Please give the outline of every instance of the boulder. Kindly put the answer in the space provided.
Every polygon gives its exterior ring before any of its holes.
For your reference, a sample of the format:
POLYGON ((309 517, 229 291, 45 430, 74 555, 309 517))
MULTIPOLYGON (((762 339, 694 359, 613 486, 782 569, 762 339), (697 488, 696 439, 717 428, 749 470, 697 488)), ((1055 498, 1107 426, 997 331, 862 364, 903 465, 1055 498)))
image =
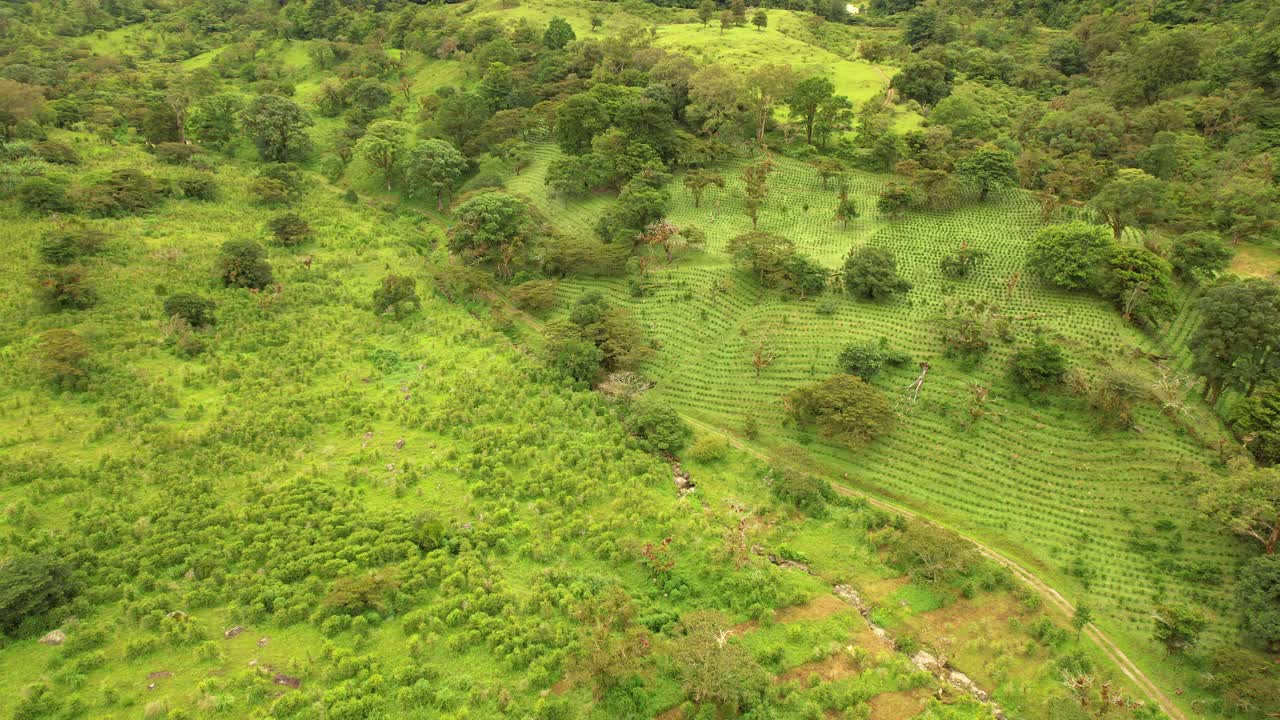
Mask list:
POLYGON ((56 646, 63 644, 66 640, 66 636, 63 631, 55 629, 40 638, 38 642, 45 645, 56 646))

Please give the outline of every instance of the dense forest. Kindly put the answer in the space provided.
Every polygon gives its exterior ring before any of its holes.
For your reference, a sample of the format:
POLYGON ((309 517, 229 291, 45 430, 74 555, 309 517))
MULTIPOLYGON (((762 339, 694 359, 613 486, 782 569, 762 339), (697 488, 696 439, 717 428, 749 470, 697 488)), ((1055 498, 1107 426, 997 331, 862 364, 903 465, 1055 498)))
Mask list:
POLYGON ((1280 11, 1266 0, 870 0, 655 1, 635 0, 20 0, 0 8, 0 344, 0 716, 34 718, 572 718, 954 720, 1266 718, 1280 713, 1280 11))

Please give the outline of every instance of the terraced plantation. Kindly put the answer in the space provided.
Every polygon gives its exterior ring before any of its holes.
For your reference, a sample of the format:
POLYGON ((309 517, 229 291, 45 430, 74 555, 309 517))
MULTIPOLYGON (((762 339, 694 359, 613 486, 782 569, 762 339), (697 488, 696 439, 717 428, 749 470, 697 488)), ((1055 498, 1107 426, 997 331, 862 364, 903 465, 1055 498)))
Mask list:
POLYGON ((1128 2, 619 0, 123 0, 75 3, 21 0, 0 7, 0 552, 0 720, 1245 720, 1280 717, 1280 43, 1280 18, 1269 0, 1128 2))

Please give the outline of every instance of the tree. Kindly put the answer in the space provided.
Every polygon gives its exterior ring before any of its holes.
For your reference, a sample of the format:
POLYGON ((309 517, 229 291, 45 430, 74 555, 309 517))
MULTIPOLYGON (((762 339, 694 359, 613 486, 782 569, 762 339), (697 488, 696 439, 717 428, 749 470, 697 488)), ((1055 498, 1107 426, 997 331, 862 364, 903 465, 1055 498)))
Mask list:
POLYGON ((94 306, 98 300, 98 295, 89 278, 87 269, 78 263, 64 266, 47 268, 39 271, 37 283, 37 294, 47 309, 54 312, 68 310, 82 310, 94 306))
POLYGON ((1107 261, 1107 268, 1100 288, 1103 294, 1113 299, 1126 321, 1132 321, 1141 326, 1152 326, 1164 319, 1174 310, 1174 297, 1171 279, 1171 268, 1167 262, 1145 248, 1133 247, 1120 247, 1112 250, 1107 261))
POLYGON ((455 222, 448 232, 448 243, 450 252, 473 260, 496 262, 501 276, 508 279, 512 274, 512 264, 533 234, 533 223, 525 203, 514 196, 494 191, 475 196, 458 207, 454 214, 455 222))
POLYGON ((716 6, 714 0, 702 0, 698 6, 697 11, 698 17, 705 28, 715 14, 716 6))
POLYGON ((795 252, 794 243, 787 238, 766 232, 753 231, 732 238, 726 246, 726 251, 738 264, 748 266, 765 286, 773 286, 772 276, 782 272, 785 259, 795 252))
POLYGON ((1093 622, 1093 613, 1091 608, 1082 603, 1077 605, 1071 619, 1071 624, 1077 630, 1077 637, 1086 626, 1093 622))
POLYGON ((275 216, 268 221, 266 227, 275 239, 277 244, 286 247, 293 247, 301 244, 311 237, 312 229, 306 219, 294 212, 286 212, 275 216))
POLYGON ((834 217, 841 222, 844 229, 847 229, 849 221, 855 219, 860 215, 856 201, 848 197, 847 191, 842 191, 837 201, 834 217))
POLYGON ((410 148, 405 157, 403 175, 407 194, 414 197, 431 192, 437 198, 437 210, 442 211, 446 198, 451 203, 453 189, 467 168, 467 161, 460 151, 447 141, 436 139, 429 139, 410 148))
POLYGON ((250 240, 227 241, 222 245, 217 265, 219 276, 226 286, 248 288, 260 290, 273 283, 272 269, 266 258, 267 253, 259 244, 250 240))
POLYGON ((72 212, 75 208, 67 196, 66 189, 63 184, 45 177, 36 176, 24 179, 17 187, 16 194, 20 205, 25 212, 40 215, 48 215, 58 213, 72 212))
POLYGON ((665 189, 656 188, 648 183, 635 179, 626 184, 616 200, 599 219, 596 229, 597 235, 605 242, 631 243, 635 244, 641 241, 645 228, 662 219, 666 212, 669 196, 665 189))
POLYGON ((741 74, 736 70, 719 63, 714 63, 698 69, 689 79, 689 104, 685 112, 692 125, 708 136, 714 136, 736 125, 741 112, 739 105, 743 95, 741 74))
POLYGON ((1037 338, 1033 344, 1019 349, 1013 356, 1011 362, 1011 376, 1016 384, 1026 390, 1041 393, 1062 383, 1067 369, 1066 357, 1061 347, 1046 341, 1042 338, 1037 338))
POLYGON ((65 562, 48 555, 16 551, 12 557, 0 565, 0 631, 12 635, 21 629, 32 627, 51 611, 69 602, 78 592, 72 577, 72 567, 65 562))
POLYGON ((899 531, 890 536, 887 549, 893 564, 906 570, 913 580, 935 585, 970 573, 978 558, 973 545, 953 531, 941 528, 920 518, 912 518, 906 522, 899 531))
POLYGON ((767 12, 763 9, 757 9, 752 18, 752 22, 758 31, 762 31, 768 25, 768 17, 767 12))
POLYGON ((985 260, 988 255, 986 251, 968 246, 967 241, 964 241, 956 252, 945 255, 940 261, 939 266, 943 276, 952 280, 959 280, 969 277, 985 260))
POLYGON ((59 227, 46 231, 41 238, 38 250, 41 260, 54 265, 66 265, 85 257, 98 254, 105 244, 108 235, 100 230, 77 223, 59 227))
POLYGON ((548 365, 568 377, 581 382, 592 383, 600 372, 604 356, 603 351, 589 340, 579 337, 565 336, 548 343, 548 365))
POLYGON ((758 214, 768 193, 767 179, 773 165, 772 159, 767 154, 759 160, 745 167, 742 172, 745 196, 744 201, 744 210, 752 222, 753 230, 758 227, 758 214))
POLYGON ((570 339, 581 340, 590 344, 600 351, 597 370, 601 368, 610 372, 626 369, 642 361, 650 352, 640 327, 625 309, 612 307, 599 291, 592 291, 581 296, 575 303, 566 320, 548 325, 548 333, 552 347, 568 346, 570 339))
POLYGON ((563 48, 576 39, 576 34, 567 21, 563 17, 556 16, 551 18, 543 35, 543 42, 546 47, 556 50, 563 48))
POLYGON ((1274 554, 1253 558, 1240 569, 1237 587, 1237 595, 1241 604, 1244 629, 1254 638, 1273 650, 1280 648, 1280 556, 1274 554))
POLYGON ((453 141, 454 145, 463 149, 468 149, 470 141, 480 132, 486 122, 493 114, 493 110, 486 98, 474 91, 454 93, 443 100, 435 113, 434 120, 441 132, 453 141))
POLYGON ((694 196, 695 208, 700 207, 700 202, 707 187, 714 186, 721 189, 725 188, 725 179, 719 174, 708 170, 696 169, 688 172, 683 179, 683 183, 686 189, 694 196))
POLYGON ((1181 602, 1171 602, 1158 605, 1154 612, 1154 638, 1165 646, 1167 654, 1182 653, 1194 647, 1208 624, 1208 620, 1202 611, 1181 602))
POLYGON ((901 294, 911 291, 912 284, 898 275, 896 261, 892 251, 886 248, 866 246, 852 250, 845 262, 843 272, 843 281, 845 289, 851 295, 873 300, 880 300, 889 298, 896 294, 901 294))
POLYGON ((213 325, 216 319, 213 313, 216 304, 211 300, 193 293, 176 293, 166 298, 163 304, 164 315, 169 318, 178 317, 193 328, 200 328, 213 325))
POLYGON ((1097 285, 1100 266, 1109 255, 1112 242, 1103 228, 1077 221, 1070 223, 1050 226, 1039 231, 1033 239, 1027 259, 1027 264, 1032 273, 1050 283, 1066 289, 1081 289, 1097 285))
POLYGON ((1204 398, 1215 405, 1222 391, 1229 387, 1240 389, 1250 396, 1258 385, 1280 377, 1280 286, 1262 279, 1231 280, 1209 289, 1199 302, 1200 323, 1189 342, 1194 358, 1192 371, 1205 378, 1204 398))
POLYGON ((833 95, 822 100, 819 104, 814 118, 813 133, 817 138, 819 147, 825 150, 829 140, 834 133, 849 130, 853 120, 853 106, 849 99, 842 95, 833 95))
POLYGON ((1124 228, 1128 226, 1144 227, 1161 219, 1164 213, 1165 197, 1165 188, 1162 182, 1143 171, 1135 168, 1122 168, 1115 178, 1106 184, 1090 202, 1091 206, 1104 216, 1112 229, 1115 238, 1119 239, 1124 228))
POLYGON ((369 164, 382 172, 387 191, 391 190, 393 179, 399 171, 405 154, 405 142, 411 128, 405 123, 392 120, 379 120, 369 125, 365 133, 356 143, 355 152, 369 164))
POLYGON ((1014 156, 1007 151, 989 146, 977 149, 963 157, 955 165, 955 173, 966 182, 977 187, 980 201, 985 200, 992 189, 1017 186, 1017 173, 1014 156))
POLYGON ((594 136, 610 126, 609 112, 599 100, 591 94, 581 93, 571 96, 559 104, 556 110, 554 136, 561 149, 567 154, 578 155, 590 151, 594 136))
POLYGON ((834 86, 831 80, 822 76, 814 76, 798 81, 785 101, 790 113, 793 118, 799 118, 803 121, 806 132, 806 143, 812 144, 814 127, 819 109, 823 102, 834 95, 834 86))
POLYGON ((1241 239, 1258 237, 1274 228, 1280 221, 1280 195, 1273 181, 1247 176, 1235 176, 1215 183, 1212 216, 1215 227, 1225 235, 1231 238, 1233 246, 1238 245, 1241 239))
POLYGON ((1262 391, 1239 401, 1232 407, 1228 420, 1229 424, 1236 436, 1244 440, 1247 447, 1259 463, 1266 465, 1280 465, 1280 385, 1273 384, 1264 387, 1262 391))
POLYGON ((1233 465, 1228 473, 1207 478, 1200 485, 1197 505, 1204 514, 1235 534, 1260 542, 1265 555, 1275 555, 1280 541, 1280 468, 1258 468, 1239 460, 1233 465))
POLYGON ((372 298, 374 311, 380 314, 393 314, 397 319, 412 310, 420 309, 421 305, 420 299, 416 292, 416 281, 413 277, 398 275, 393 273, 386 276, 379 287, 373 293, 372 298))
POLYGON ((291 100, 275 95, 259 95, 251 101, 241 114, 241 124, 258 149, 260 157, 264 160, 275 162, 286 162, 292 153, 301 150, 307 141, 306 129, 313 125, 312 119, 301 107, 291 100))
POLYGON ((1067 76, 1078 74, 1086 70, 1087 66, 1082 45, 1078 39, 1069 35, 1056 37, 1048 43, 1044 62, 1050 67, 1067 76))
POLYGON ((932 323, 948 355, 958 356, 971 363, 988 351, 995 336, 1008 337, 1008 320, 994 303, 981 299, 967 298, 963 299, 950 299, 944 302, 940 313, 932 319, 932 323))
POLYGON ((1234 255, 1233 250, 1224 243, 1216 233, 1208 231, 1196 231, 1177 236, 1173 242, 1170 259, 1174 269, 1186 282, 1198 284, 1210 281, 1228 267, 1234 255))
POLYGON ((932 60, 912 60, 890 81, 890 87, 903 97, 910 100, 914 100, 927 107, 935 105, 950 94, 952 74, 942 63, 932 60))
POLYGON ((734 640, 731 621, 723 614, 709 611, 695 611, 682 617, 671 642, 670 653, 683 689, 689 698, 695 702, 712 704, 732 716, 763 699, 769 685, 769 675, 746 648, 734 640))
POLYGON ((72 330, 57 329, 47 331, 40 336, 35 349, 34 360, 36 368, 46 381, 58 388, 71 389, 81 389, 85 384, 92 368, 91 357, 91 350, 87 342, 78 334, 72 330))
MULTIPOLYGON (((766 64, 753 69, 746 79, 745 90, 748 105, 755 115, 755 125, 757 142, 763 146, 766 127, 769 120, 773 115, 776 106, 788 96, 795 84, 795 73, 789 65, 766 64)), ((765 11, 759 10, 756 17, 763 17, 765 11)))
POLYGON ((632 404, 626 419, 628 430, 637 437, 646 449, 652 452, 673 455, 683 449, 692 436, 692 429, 674 409, 662 402, 648 397, 641 397, 632 404))
POLYGON ((238 118, 243 108, 243 102, 239 96, 231 93, 220 93, 200 100, 191 111, 187 126, 193 138, 202 146, 216 150, 223 150, 234 140, 239 128, 238 118))
POLYGON ((886 365, 900 365, 909 361, 909 356, 889 349, 887 339, 882 338, 877 342, 865 342, 848 344, 837 357, 837 363, 846 373, 857 376, 866 381, 870 381, 886 365))
POLYGON ((803 385, 793 389, 784 396, 784 405, 789 418, 800 424, 816 424, 825 437, 850 446, 865 444, 893 429, 895 415, 880 391, 857 376, 846 374, 838 374, 819 382, 803 385))
POLYGON ((27 84, 6 78, 0 78, 0 137, 6 140, 12 137, 17 126, 25 122, 33 121, 43 113, 46 105, 43 91, 39 86, 27 84))

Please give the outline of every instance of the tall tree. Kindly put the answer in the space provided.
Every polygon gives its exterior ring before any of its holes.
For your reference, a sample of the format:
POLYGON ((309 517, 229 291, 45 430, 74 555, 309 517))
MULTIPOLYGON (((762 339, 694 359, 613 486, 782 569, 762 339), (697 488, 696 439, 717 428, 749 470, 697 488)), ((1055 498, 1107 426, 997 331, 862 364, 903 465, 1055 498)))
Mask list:
POLYGON ((890 249, 873 246, 863 246, 850 252, 843 269, 843 281, 846 291, 851 295, 873 300, 887 299, 894 295, 909 292, 913 284, 899 276, 895 257, 890 249))
POLYGON ((800 81, 795 86, 785 101, 790 113, 794 117, 802 119, 806 130, 806 142, 812 144, 814 127, 819 108, 823 102, 834 95, 834 86, 830 79, 823 76, 813 76, 800 81))
POLYGON ((437 210, 442 211, 446 198, 451 201, 453 189, 467 167, 467 161, 460 151, 446 141, 437 139, 429 139, 418 144, 407 152, 404 163, 404 178, 406 192, 411 196, 423 195, 429 191, 434 194, 437 200, 437 210))
POLYGON ((955 165, 955 173, 965 181, 978 189, 980 201, 985 200, 992 189, 1017 186, 1017 172, 1013 155, 1007 151, 990 146, 979 148, 962 157, 955 165))
POLYGON ((1199 302, 1201 321, 1189 342, 1193 355, 1193 371, 1205 378, 1205 399, 1215 404, 1223 390, 1232 387, 1245 391, 1248 396, 1261 383, 1280 377, 1280 286, 1262 279, 1232 280, 1209 289, 1199 302))
POLYGON ((699 207, 703 194, 707 188, 713 186, 723 189, 725 185, 725 179, 719 174, 711 171, 700 169, 688 171, 683 180, 684 187, 693 195, 695 202, 695 208, 699 207))
POLYGON ((518 198, 502 192, 488 192, 472 198, 461 204, 454 213, 455 223, 448 231, 448 244, 451 252, 475 260, 496 262, 501 277, 508 278, 512 276, 512 265, 534 233, 534 226, 525 203, 518 198))
POLYGON ((1107 183, 1091 201, 1090 205, 1103 215, 1112 229, 1115 237, 1119 239, 1124 228, 1128 226, 1144 227, 1161 219, 1164 213, 1166 193, 1165 185, 1156 178, 1137 168, 1124 168, 1119 171, 1114 179, 1107 183))
POLYGON ((406 123, 392 120, 380 120, 371 124, 363 136, 356 142, 355 152, 371 166, 381 171, 387 191, 391 190, 393 180, 399 171, 406 151, 405 145, 410 129, 406 123))
POLYGON ((766 64, 756 68, 748 75, 745 84, 747 103, 754 115, 757 142, 763 146, 766 126, 777 105, 791 93, 796 81, 796 75, 789 65, 766 64))
POLYGON ((314 124, 310 116, 296 103, 289 99, 275 95, 259 95, 251 101, 242 113, 241 124, 255 144, 263 160, 275 162, 287 162, 292 152, 300 150, 306 142, 306 129, 314 124))
POLYGON ((773 163, 771 158, 767 153, 760 160, 747 166, 743 169, 742 176, 744 187, 744 208, 752 222, 753 230, 757 229, 759 212, 768 193, 768 176, 772 169, 773 163))
POLYGON ((577 38, 573 29, 563 17, 555 16, 549 22, 543 36, 543 43, 549 48, 556 50, 563 48, 577 38))

